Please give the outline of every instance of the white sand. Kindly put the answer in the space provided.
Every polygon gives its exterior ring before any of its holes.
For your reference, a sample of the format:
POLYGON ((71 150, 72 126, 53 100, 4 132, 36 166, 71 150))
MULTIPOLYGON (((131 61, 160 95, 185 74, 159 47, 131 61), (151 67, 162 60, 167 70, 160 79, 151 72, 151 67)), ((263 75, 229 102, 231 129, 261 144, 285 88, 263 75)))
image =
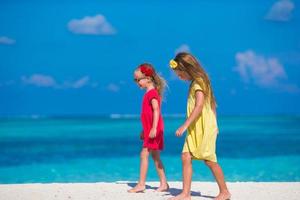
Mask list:
MULTIPOLYGON (((6 184, 0 185, 0 200, 80 200, 149 200, 156 200, 167 199, 173 195, 178 194, 181 190, 181 182, 169 182, 171 188, 169 192, 158 193, 153 190, 158 186, 158 182, 148 182, 146 191, 144 193, 132 194, 126 192, 136 183, 128 182, 102 183, 73 183, 63 184, 59 183, 47 184, 6 184)), ((300 182, 236 182, 234 183, 227 183, 232 194, 232 199, 243 200, 300 200, 300 182)), ((192 200, 211 200, 216 195, 218 191, 216 183, 206 182, 192 182, 192 200)))

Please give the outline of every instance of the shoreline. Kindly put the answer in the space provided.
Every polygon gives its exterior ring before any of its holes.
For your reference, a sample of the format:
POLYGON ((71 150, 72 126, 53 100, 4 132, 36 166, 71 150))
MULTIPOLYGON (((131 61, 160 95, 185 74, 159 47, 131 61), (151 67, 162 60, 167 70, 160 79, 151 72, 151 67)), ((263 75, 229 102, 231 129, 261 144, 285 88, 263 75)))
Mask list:
MULTIPOLYGON (((147 182, 145 192, 136 194, 128 193, 127 190, 134 186, 137 183, 129 181, 119 181, 115 182, 106 182, 84 183, 43 183, 9 184, 0 184, 0 200, 41 200, 45 199, 66 200, 114 200, 118 199, 131 200, 139 199, 148 200, 152 200, 167 199, 181 192, 182 182, 169 182, 170 190, 166 192, 159 193, 154 191, 159 186, 159 182, 147 182)), ((279 200, 286 199, 293 200, 300 199, 300 182, 227 182, 230 191, 232 195, 231 199, 252 200, 261 200, 266 199, 279 200)), ((218 192, 218 188, 216 182, 192 182, 192 190, 191 192, 193 200, 209 200, 214 198, 218 192)))

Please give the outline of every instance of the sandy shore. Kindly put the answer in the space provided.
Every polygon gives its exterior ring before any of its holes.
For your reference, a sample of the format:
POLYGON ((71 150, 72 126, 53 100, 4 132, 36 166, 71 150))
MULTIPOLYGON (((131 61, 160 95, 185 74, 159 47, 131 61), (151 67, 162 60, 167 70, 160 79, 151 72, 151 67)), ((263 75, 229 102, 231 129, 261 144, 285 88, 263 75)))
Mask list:
MULTIPOLYGON (((0 185, 0 200, 71 200, 139 200, 156 200, 167 199, 172 196, 178 194, 181 190, 181 182, 170 182, 170 188, 169 192, 159 193, 155 192, 155 188, 158 186, 158 182, 148 182, 146 192, 135 194, 127 193, 128 189, 136 184, 132 182, 123 182, 107 183, 101 182, 99 183, 74 183, 30 184, 4 184, 0 185)), ((287 199, 292 200, 300 200, 300 182, 235 182, 233 183, 228 183, 228 185, 232 194, 232 199, 245 200, 283 200, 287 199)), ((208 182, 193 182, 192 187, 192 200, 208 200, 213 198, 218 192, 216 183, 208 182)))

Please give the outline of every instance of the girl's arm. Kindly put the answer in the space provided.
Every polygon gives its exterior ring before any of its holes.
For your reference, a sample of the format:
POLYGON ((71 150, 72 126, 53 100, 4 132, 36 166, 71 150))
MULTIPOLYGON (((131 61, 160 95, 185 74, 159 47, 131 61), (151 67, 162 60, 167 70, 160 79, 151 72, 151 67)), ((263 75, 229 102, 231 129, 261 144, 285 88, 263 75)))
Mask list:
POLYGON ((177 136, 181 136, 186 130, 195 119, 201 114, 204 103, 204 95, 202 91, 198 90, 195 93, 196 103, 195 101, 195 106, 192 112, 181 127, 177 129, 176 134, 177 136))
POLYGON ((159 105, 157 99, 154 99, 154 97, 151 101, 151 103, 153 111, 153 120, 152 129, 150 131, 149 137, 152 138, 154 138, 156 135, 157 127, 159 119, 159 105))

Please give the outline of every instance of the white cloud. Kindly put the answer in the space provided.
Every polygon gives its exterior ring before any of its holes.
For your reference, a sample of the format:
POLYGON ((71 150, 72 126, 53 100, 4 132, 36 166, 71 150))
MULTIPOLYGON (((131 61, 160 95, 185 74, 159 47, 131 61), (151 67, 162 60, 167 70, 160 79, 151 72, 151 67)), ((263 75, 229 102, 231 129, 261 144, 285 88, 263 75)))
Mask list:
POLYGON ((290 0, 280 0, 278 1, 272 5, 272 6, 265 18, 268 20, 286 22, 284 21, 289 21, 290 17, 291 17, 291 13, 295 7, 294 3, 290 0))
POLYGON ((49 87, 57 89, 70 89, 70 88, 74 89, 78 89, 86 86, 97 87, 98 85, 98 83, 90 83, 90 77, 88 76, 84 76, 75 81, 64 80, 62 84, 59 84, 52 76, 40 74, 34 74, 28 77, 24 76, 21 77, 22 84, 23 83, 27 85, 32 85, 40 87, 49 87))
POLYGON ((50 76, 41 74, 34 74, 29 77, 23 76, 22 75, 21 79, 23 83, 33 85, 40 87, 56 87, 57 85, 55 79, 50 76))
POLYGON ((13 39, 9 38, 5 36, 1 36, 0 39, 0 44, 9 45, 11 45, 15 44, 16 41, 13 39))
POLYGON ((178 47, 175 51, 175 54, 177 54, 181 52, 190 52, 191 51, 190 48, 187 44, 182 44, 182 45, 178 47))
POLYGON ((251 78, 252 79, 259 85, 266 86, 274 84, 278 82, 278 79, 285 78, 286 78, 286 74, 283 67, 276 58, 266 58, 262 56, 258 55, 254 52, 250 50, 249 50, 245 52, 240 52, 236 54, 235 58, 238 65, 236 69, 239 73, 245 82, 249 82, 251 78))
POLYGON ((238 66, 234 68, 240 75, 243 80, 248 83, 253 82, 258 86, 267 87, 274 87, 279 88, 283 90, 291 92, 293 91, 297 91, 300 89, 296 85, 288 84, 282 82, 283 80, 287 80, 287 75, 282 64, 281 64, 277 58, 267 58, 263 56, 257 54, 251 50, 244 52, 238 52, 235 57, 238 66))
POLYGON ((88 76, 85 76, 81 78, 75 82, 74 81, 73 87, 76 88, 80 88, 88 84, 88 83, 90 79, 88 76))
POLYGON ((111 35, 116 33, 116 31, 112 26, 106 19, 103 15, 99 14, 95 16, 87 16, 81 19, 72 19, 68 24, 68 29, 72 32, 76 34, 80 34, 97 35, 111 35))
POLYGON ((117 84, 111 83, 107 86, 107 90, 108 90, 112 92, 117 92, 121 89, 120 88, 117 84))
POLYGON ((76 89, 81 88, 88 85, 90 80, 89 76, 84 76, 79 79, 75 81, 65 81, 63 85, 59 86, 62 88, 72 88, 76 89))

